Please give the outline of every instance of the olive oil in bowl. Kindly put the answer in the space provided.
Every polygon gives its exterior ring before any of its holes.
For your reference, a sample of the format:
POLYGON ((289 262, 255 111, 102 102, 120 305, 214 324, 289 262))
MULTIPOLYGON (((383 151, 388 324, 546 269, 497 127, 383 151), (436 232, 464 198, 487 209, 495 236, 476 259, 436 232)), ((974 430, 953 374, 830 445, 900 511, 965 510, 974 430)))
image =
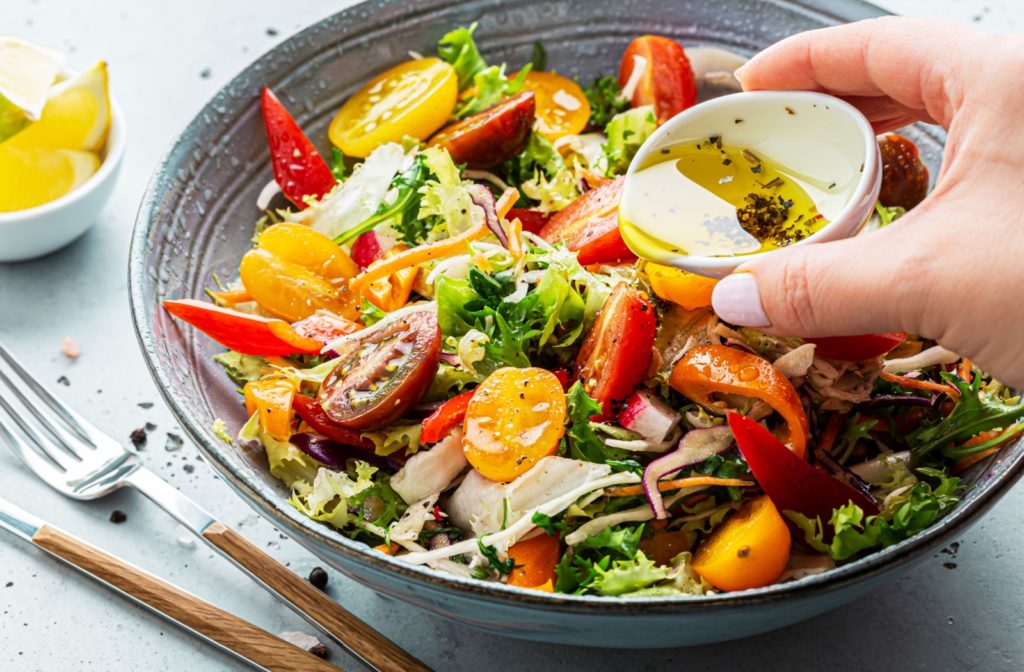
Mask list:
POLYGON ((632 183, 624 194, 620 209, 620 228, 626 243, 642 256, 655 259, 666 254, 708 257, 748 255, 784 247, 800 241, 815 233, 828 223, 830 213, 837 212, 846 204, 849 195, 836 192, 836 183, 825 183, 811 176, 801 174, 751 149, 726 144, 720 135, 708 138, 667 145, 652 153, 630 176, 632 183))

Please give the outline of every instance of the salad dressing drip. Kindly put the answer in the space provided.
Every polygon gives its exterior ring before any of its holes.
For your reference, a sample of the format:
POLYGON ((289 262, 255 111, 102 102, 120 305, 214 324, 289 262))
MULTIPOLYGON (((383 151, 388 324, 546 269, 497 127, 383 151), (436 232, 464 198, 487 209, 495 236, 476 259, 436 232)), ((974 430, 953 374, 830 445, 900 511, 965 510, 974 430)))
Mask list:
POLYGON ((822 211, 835 212, 845 204, 845 199, 836 199, 835 183, 825 184, 748 149, 724 145, 720 136, 701 141, 688 141, 664 147, 630 177, 639 187, 624 196, 620 209, 620 228, 628 243, 636 249, 653 248, 692 256, 728 256, 752 254, 793 244, 820 230, 829 220, 822 211))

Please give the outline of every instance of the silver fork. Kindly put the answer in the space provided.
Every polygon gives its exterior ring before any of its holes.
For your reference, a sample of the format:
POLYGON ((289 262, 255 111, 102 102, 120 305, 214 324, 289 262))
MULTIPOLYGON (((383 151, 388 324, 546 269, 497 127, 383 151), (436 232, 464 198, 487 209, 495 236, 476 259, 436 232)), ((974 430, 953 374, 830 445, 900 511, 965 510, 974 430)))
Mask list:
POLYGON ((136 488, 218 552, 229 559, 257 582, 348 651, 373 669, 382 672, 430 671, 427 667, 311 585, 215 518, 143 465, 137 454, 102 432, 48 391, 0 343, 0 357, 21 384, 16 383, 0 366, 0 437, 25 464, 52 488, 69 497, 80 500, 98 499, 126 485, 136 488), (2 389, 8 389, 28 413, 19 413, 2 389))

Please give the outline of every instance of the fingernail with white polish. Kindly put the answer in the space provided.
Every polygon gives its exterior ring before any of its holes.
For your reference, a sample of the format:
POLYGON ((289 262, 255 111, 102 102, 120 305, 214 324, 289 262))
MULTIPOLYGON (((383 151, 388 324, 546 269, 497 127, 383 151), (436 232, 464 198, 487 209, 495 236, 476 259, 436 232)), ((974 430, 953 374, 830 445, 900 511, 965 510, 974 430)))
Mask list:
POLYGON ((752 273, 736 273, 721 280, 714 288, 712 299, 712 305, 717 315, 724 321, 743 326, 758 327, 766 327, 772 325, 762 304, 756 278, 752 273))

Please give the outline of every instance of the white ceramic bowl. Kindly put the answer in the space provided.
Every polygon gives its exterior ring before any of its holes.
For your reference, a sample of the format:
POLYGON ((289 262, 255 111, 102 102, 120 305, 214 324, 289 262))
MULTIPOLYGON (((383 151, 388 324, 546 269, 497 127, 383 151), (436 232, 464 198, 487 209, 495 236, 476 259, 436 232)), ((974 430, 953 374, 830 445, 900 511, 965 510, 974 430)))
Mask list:
MULTIPOLYGON (((683 141, 720 136, 727 145, 748 148, 755 153, 772 158, 798 173, 817 177, 832 176, 841 184, 856 183, 844 207, 820 230, 796 244, 801 245, 850 237, 859 231, 872 214, 881 184, 881 160, 875 134, 869 122, 856 108, 842 100, 825 94, 801 91, 760 91, 734 94, 712 99, 684 111, 657 129, 640 148, 628 171, 622 202, 626 203, 637 184, 628 178, 664 147, 683 141)), ((638 255, 654 261, 710 277, 724 277, 756 255, 724 256, 690 256, 644 246, 634 246, 626 236, 625 241, 638 255)))
POLYGON ((29 209, 0 213, 0 262, 27 260, 47 254, 67 245, 90 228, 111 194, 122 162, 126 141, 126 127, 122 110, 115 100, 111 98, 111 125, 106 145, 100 157, 102 162, 98 171, 84 183, 61 198, 29 209))

